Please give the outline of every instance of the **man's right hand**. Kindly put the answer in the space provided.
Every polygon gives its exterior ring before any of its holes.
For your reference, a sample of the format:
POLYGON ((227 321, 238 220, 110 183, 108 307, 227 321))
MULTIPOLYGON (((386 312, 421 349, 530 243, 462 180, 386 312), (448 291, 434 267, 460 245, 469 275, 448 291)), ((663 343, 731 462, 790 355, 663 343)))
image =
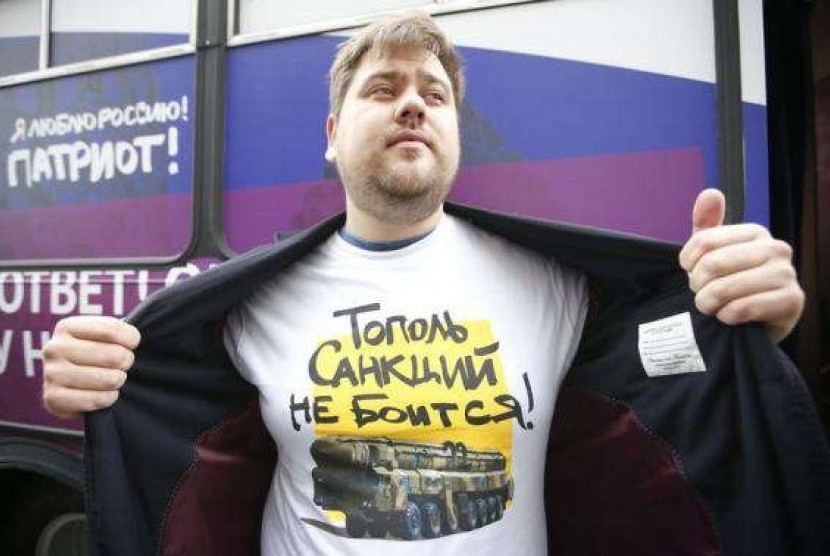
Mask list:
POLYGON ((117 400, 120 389, 127 377, 127 371, 134 362, 133 350, 139 345, 140 333, 135 327, 115 318, 100 316, 74 316, 59 321, 50 340, 43 348, 44 367, 43 404, 49 412, 61 418, 74 418, 82 413, 109 407, 117 400))

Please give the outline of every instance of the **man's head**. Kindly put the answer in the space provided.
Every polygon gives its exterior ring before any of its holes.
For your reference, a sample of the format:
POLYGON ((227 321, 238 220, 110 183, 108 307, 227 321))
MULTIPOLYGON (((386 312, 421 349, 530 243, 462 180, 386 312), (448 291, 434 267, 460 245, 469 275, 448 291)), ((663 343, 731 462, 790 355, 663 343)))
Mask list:
POLYGON ((378 221, 390 224, 409 224, 421 221, 438 211, 450 188, 458 167, 459 155, 458 109, 463 93, 463 77, 459 55, 429 15, 410 13, 379 21, 365 28, 341 45, 330 72, 330 91, 331 111, 327 123, 328 148, 326 158, 336 163, 346 191, 349 210, 369 215, 378 221))
POLYGON ((465 83, 461 57, 455 48, 431 17, 421 12, 409 12, 378 21, 364 28, 348 40, 339 45, 337 54, 329 71, 329 89, 330 111, 335 117, 339 116, 344 98, 354 76, 355 71, 366 54, 404 47, 430 52, 438 59, 451 82, 456 109, 460 110, 463 99, 465 83))

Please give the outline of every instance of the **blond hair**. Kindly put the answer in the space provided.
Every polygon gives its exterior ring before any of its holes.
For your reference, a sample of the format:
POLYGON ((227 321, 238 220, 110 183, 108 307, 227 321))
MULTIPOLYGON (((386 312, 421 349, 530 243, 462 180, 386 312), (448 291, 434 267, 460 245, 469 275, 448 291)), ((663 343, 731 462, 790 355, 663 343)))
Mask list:
POLYGON ((449 77, 453 92, 456 108, 460 110, 464 92, 464 78, 460 54, 430 16, 422 12, 411 11, 386 18, 372 23, 338 46, 338 51, 329 72, 330 111, 337 117, 341 110, 344 98, 363 56, 370 52, 384 53, 387 49, 402 48, 419 48, 436 56, 449 77))

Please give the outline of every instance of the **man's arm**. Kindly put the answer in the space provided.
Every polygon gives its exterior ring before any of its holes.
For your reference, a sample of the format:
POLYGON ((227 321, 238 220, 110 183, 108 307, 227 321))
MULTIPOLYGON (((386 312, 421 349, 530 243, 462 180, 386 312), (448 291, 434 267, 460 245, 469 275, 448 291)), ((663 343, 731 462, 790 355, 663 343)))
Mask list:
POLYGON ((732 325, 755 321, 764 323, 772 339, 777 342, 783 339, 792 331, 803 310, 805 295, 797 281, 796 273, 791 261, 792 249, 787 243, 773 238, 765 228, 756 224, 722 225, 725 213, 725 199, 719 191, 710 189, 702 192, 697 199, 692 214, 693 234, 681 251, 679 258, 681 267, 689 274, 690 288, 696 293, 695 304, 702 313, 715 316, 724 323, 732 325))

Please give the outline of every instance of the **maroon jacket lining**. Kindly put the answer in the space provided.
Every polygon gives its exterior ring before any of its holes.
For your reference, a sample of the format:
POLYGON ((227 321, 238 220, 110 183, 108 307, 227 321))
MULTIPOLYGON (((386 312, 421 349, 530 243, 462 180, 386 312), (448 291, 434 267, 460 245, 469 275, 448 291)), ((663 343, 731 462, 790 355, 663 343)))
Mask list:
POLYGON ((567 421, 554 417, 550 458, 551 502, 548 507, 550 553, 571 555, 628 554, 642 556, 684 555, 713 556, 721 554, 713 523, 702 500, 688 480, 675 453, 666 442, 646 429, 627 405, 596 394, 574 389, 563 389, 557 404, 556 416, 567 416, 567 421))
POLYGON ((259 555, 260 544, 261 516, 276 464, 276 452, 273 442, 260 417, 259 406, 255 404, 211 429, 198 438, 195 445, 196 455, 195 460, 174 493, 164 520, 160 552, 164 555, 259 555))

